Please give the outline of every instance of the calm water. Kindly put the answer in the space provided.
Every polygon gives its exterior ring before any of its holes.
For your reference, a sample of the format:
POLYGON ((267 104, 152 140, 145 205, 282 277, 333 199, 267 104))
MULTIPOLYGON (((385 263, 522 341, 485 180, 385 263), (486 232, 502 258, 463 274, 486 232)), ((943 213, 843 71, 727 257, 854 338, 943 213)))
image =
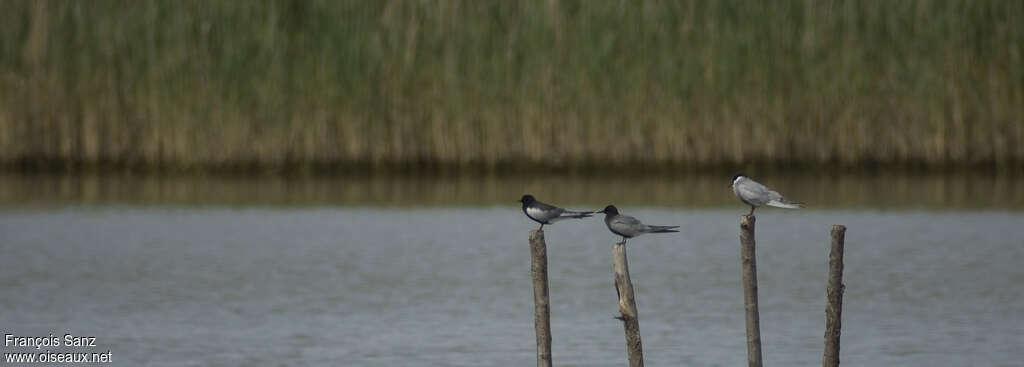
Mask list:
MULTIPOLYGON (((10 199, 0 212, 0 332, 24 336, 95 336, 97 347, 40 349, 111 352, 115 366, 505 366, 535 364, 527 231, 535 227, 514 206, 380 207, 369 205, 272 206, 172 205, 125 200, 90 204, 43 194, 20 203, 10 199)), ((839 207, 824 209, 759 211, 757 232, 763 350, 766 365, 784 366, 821 364, 828 229, 835 223, 848 225, 841 363, 846 366, 1012 366, 1024 358, 1020 340, 1024 332, 1024 268, 1024 240, 1013 231, 1024 224, 1024 213, 1007 208, 951 209, 839 207)), ((682 233, 644 236, 630 241, 629 258, 639 309, 647 365, 737 366, 745 363, 744 325, 738 254, 738 207, 658 207, 638 204, 620 209, 654 224, 681 224, 682 233)), ((615 366, 625 364, 625 348, 611 275, 611 236, 599 218, 547 226, 555 364, 573 366, 615 366)), ((2 352, 36 352, 35 348, 6 346, 2 352)))

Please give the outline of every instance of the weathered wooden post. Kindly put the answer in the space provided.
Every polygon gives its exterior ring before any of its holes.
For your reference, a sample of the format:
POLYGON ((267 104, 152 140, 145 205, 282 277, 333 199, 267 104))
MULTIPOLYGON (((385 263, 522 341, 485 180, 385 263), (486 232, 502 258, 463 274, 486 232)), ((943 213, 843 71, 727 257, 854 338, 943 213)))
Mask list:
POLYGON ((839 361, 842 302, 845 287, 842 282, 844 242, 846 227, 842 225, 833 225, 831 232, 831 248, 829 258, 829 272, 827 290, 826 321, 826 330, 824 335, 825 347, 823 361, 823 367, 839 367, 839 361))
POLYGON ((762 367, 762 359, 759 322, 757 279, 756 270, 755 235, 755 224, 756 218, 751 214, 741 216, 741 231, 740 235, 742 270, 742 278, 744 290, 744 299, 746 318, 746 328, 748 363, 749 367, 762 367))
POLYGON ((549 296, 546 249, 543 230, 532 230, 529 239, 531 251, 531 271, 534 294, 535 314, 535 327, 537 347, 537 367, 552 367, 549 296))
POLYGON ((642 343, 639 332, 638 314, 634 296, 634 292, 629 273, 625 242, 613 244, 613 269, 615 285, 618 296, 618 303, 620 314, 619 318, 624 325, 627 353, 630 367, 643 367, 642 343))

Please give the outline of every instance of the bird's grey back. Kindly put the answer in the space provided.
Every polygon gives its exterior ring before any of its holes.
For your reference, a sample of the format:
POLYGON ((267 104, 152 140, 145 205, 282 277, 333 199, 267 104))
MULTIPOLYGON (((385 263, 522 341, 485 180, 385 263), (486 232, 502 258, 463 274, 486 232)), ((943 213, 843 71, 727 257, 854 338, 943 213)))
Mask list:
POLYGON ((766 204, 773 196, 779 196, 779 194, 771 190, 764 185, 757 182, 749 178, 743 178, 737 182, 733 186, 734 193, 743 201, 751 205, 760 206, 766 204))
POLYGON ((634 236, 639 233, 643 232, 645 226, 637 219, 633 217, 619 214, 614 216, 606 216, 605 221, 608 227, 614 231, 627 236, 634 236))

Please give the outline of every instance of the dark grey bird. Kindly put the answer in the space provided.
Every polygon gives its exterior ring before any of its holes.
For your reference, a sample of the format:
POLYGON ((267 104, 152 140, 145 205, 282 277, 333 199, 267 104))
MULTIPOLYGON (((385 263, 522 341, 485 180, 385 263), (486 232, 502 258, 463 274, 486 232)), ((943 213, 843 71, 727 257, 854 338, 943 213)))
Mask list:
POLYGON ((624 244, 628 238, 648 233, 663 233, 678 232, 679 226, 669 226, 647 225, 635 218, 630 216, 620 214, 617 208, 613 205, 607 205, 601 212, 605 214, 605 222, 610 231, 623 237, 622 242, 624 244))
POLYGON ((755 208, 765 205, 776 207, 795 209, 802 208, 802 204, 788 199, 784 197, 779 193, 752 179, 741 173, 734 176, 732 183, 732 188, 735 195, 743 202, 752 207, 748 215, 753 215, 755 208))
POLYGON ((531 195, 527 194, 522 196, 520 200, 524 214, 531 219, 541 224, 538 230, 542 230, 545 224, 549 224, 566 219, 575 218, 575 219, 584 218, 592 216, 595 212, 585 211, 572 211, 538 201, 531 195))

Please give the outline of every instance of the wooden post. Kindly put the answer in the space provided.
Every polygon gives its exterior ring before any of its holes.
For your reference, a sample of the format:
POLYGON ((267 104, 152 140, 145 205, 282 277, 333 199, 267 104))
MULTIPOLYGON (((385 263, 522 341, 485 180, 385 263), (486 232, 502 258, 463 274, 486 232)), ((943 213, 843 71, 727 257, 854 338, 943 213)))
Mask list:
POLYGON ((537 367, 552 367, 549 296, 547 269, 546 244, 544 238, 544 232, 540 229, 531 231, 529 240, 531 251, 531 271, 534 294, 535 316, 535 327, 537 347, 537 367))
POLYGON ((824 335, 825 347, 823 361, 823 367, 839 367, 839 362, 842 300, 845 287, 842 282, 844 244, 846 227, 841 225, 833 225, 831 232, 831 249, 829 257, 829 273, 827 289, 826 322, 826 330, 824 335))
POLYGON ((618 303, 620 314, 620 319, 624 325, 627 353, 630 367, 643 367, 642 343, 639 333, 638 314, 634 296, 634 292, 629 273, 625 242, 613 244, 613 270, 616 290, 618 295, 618 303))
POLYGON ((756 267, 755 238, 755 224, 756 218, 752 215, 742 215, 740 239, 741 246, 742 278, 744 290, 744 299, 746 318, 746 328, 748 363, 749 367, 762 367, 762 359, 759 320, 756 267))

